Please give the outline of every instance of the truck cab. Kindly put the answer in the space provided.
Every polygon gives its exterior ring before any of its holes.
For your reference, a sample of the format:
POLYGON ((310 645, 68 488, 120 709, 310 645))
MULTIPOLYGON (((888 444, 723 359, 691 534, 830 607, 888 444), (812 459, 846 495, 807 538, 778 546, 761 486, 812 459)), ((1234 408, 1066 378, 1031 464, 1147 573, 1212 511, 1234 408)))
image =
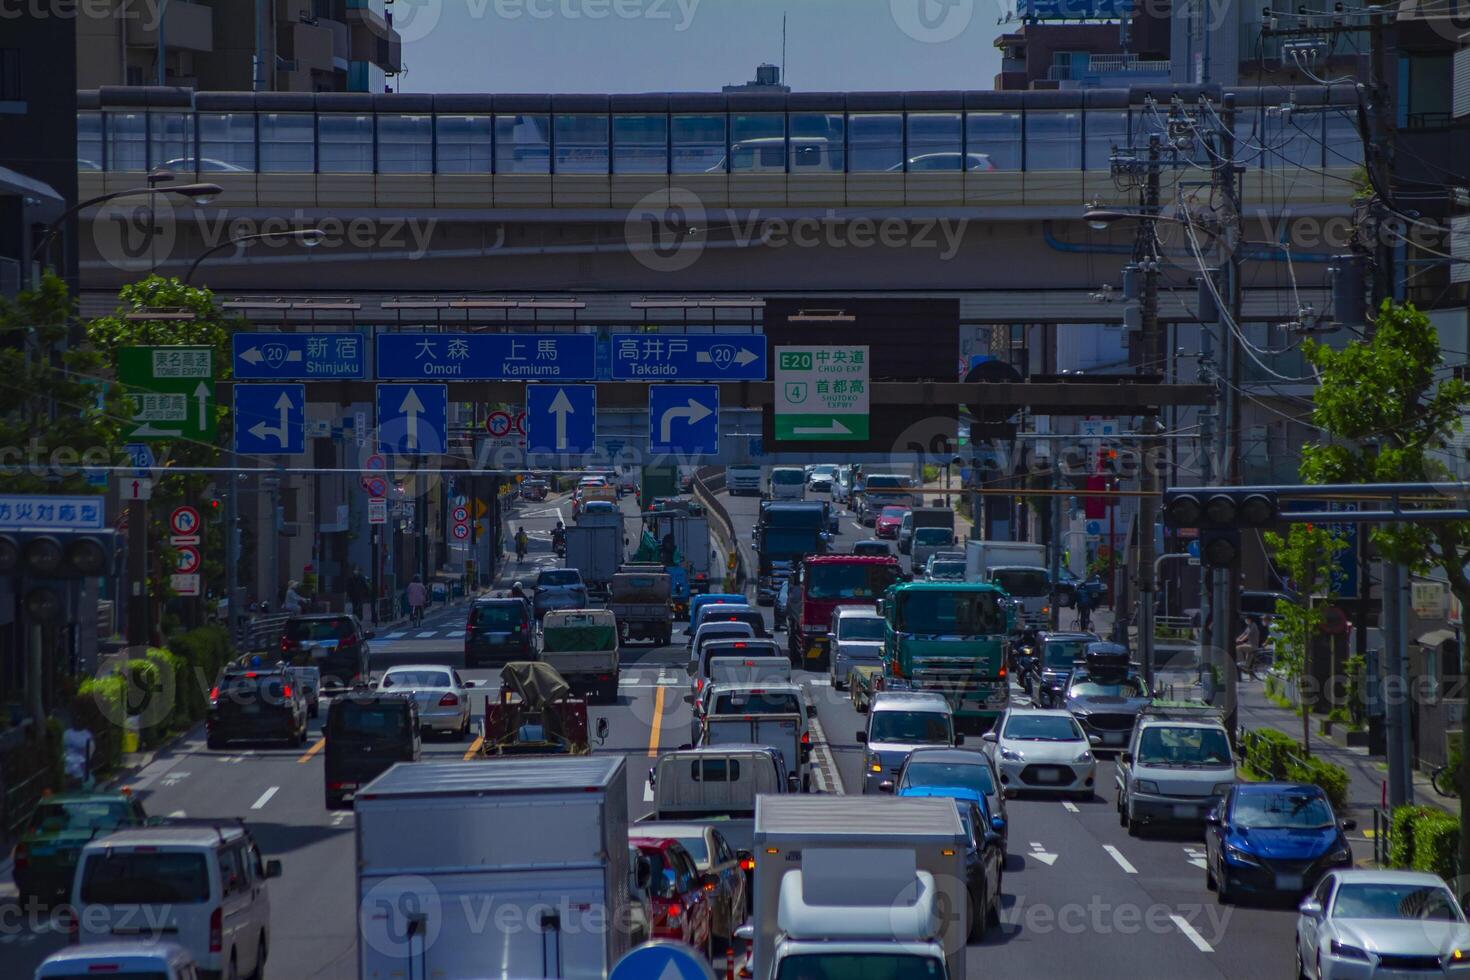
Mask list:
POLYGON ((1201 824, 1237 779, 1228 733, 1216 708, 1199 701, 1154 702, 1140 712, 1126 748, 1116 764, 1117 807, 1121 821, 1131 836, 1137 836, 1145 824, 1201 824))
POLYGON ((776 502, 762 505, 757 524, 753 532, 758 561, 757 580, 757 601, 763 605, 772 605, 783 581, 788 578, 805 556, 826 554, 829 539, 827 511, 823 502, 776 502))
POLYGON ((789 652, 793 666, 825 671, 830 665, 833 616, 839 608, 853 606, 873 608, 889 588, 903 579, 902 569, 897 559, 850 555, 814 555, 797 564, 789 595, 787 612, 789 652))
POLYGON ((768 494, 771 500, 805 500, 806 477, 803 467, 773 467, 770 473, 768 494))

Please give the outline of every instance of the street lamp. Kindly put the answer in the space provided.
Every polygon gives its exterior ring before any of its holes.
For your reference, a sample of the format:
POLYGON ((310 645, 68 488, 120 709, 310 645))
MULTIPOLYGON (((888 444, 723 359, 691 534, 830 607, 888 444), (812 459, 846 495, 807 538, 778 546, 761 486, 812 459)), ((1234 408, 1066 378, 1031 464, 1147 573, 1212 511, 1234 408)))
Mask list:
POLYGON ((46 258, 50 246, 63 225, 82 210, 128 196, 166 194, 188 198, 194 205, 207 205, 223 190, 219 185, 211 183, 197 183, 168 187, 159 187, 154 184, 172 179, 172 173, 165 171, 156 171, 147 177, 148 186, 131 188, 98 196, 81 202, 69 209, 49 225, 35 250, 35 255, 46 265, 46 258))
POLYGON ((325 236, 325 232, 318 228, 312 228, 283 232, 257 233, 237 236, 210 248, 197 257, 190 267, 183 280, 184 285, 190 285, 194 274, 206 258, 225 249, 267 239, 283 239, 295 241, 308 248, 314 247, 319 244, 325 236))

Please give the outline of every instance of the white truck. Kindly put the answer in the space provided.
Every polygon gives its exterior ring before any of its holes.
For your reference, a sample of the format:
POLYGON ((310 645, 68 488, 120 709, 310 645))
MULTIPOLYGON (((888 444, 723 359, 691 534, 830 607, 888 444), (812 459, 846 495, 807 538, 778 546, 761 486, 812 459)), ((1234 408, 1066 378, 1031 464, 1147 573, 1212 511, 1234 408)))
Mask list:
POLYGON ((1052 597, 1052 587, 1045 544, 1029 542, 972 540, 966 544, 966 581, 995 584, 1005 590, 1011 598, 1017 601, 1016 630, 1020 632, 1049 628, 1052 597))
POLYGON ((775 980, 799 976, 896 976, 944 980, 964 980, 966 949, 966 836, 952 798, 885 798, 762 796, 757 801, 753 842, 756 859, 753 918, 746 933, 754 942, 751 967, 756 980, 775 980))
POLYGON ((410 975, 455 980, 488 977, 602 979, 629 948, 628 790, 623 757, 608 756, 398 763, 359 792, 355 800, 358 922, 358 976, 364 980, 386 980, 410 975))
POLYGON ((594 696, 603 704, 615 703, 620 672, 619 659, 618 625, 613 614, 605 609, 549 611, 543 619, 541 660, 555 668, 576 692, 594 696))
MULTIPOLYGON (((805 714, 798 711, 776 713, 710 712, 703 717, 700 744, 706 746, 749 745, 767 745, 779 750, 787 766, 788 785, 792 791, 809 791, 811 782, 810 745, 805 714)), ((727 689, 731 696, 762 699, 764 695, 753 692, 766 689, 737 685, 727 689)), ((709 704, 711 711, 716 707, 712 693, 709 704)), ((762 703, 761 708, 769 708, 769 704, 762 703)))
POLYGON ((715 824, 733 848, 749 851, 752 845, 753 821, 757 795, 788 793, 784 759, 777 749, 767 746, 727 745, 679 750, 663 754, 649 771, 649 783, 653 790, 654 812, 639 821, 684 822, 709 822, 715 824))
POLYGON ((615 525, 579 524, 566 528, 566 567, 577 569, 589 590, 605 593, 622 562, 624 548, 621 520, 615 525))

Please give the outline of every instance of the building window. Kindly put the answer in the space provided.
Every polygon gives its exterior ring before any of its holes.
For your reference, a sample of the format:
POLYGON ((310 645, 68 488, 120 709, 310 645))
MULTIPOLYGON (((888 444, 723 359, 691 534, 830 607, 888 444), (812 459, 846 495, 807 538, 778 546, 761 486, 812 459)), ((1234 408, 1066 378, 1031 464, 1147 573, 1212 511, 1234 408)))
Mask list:
POLYGON ((1088 111, 1085 117, 1085 152, 1084 167, 1088 170, 1109 170, 1111 166, 1111 155, 1114 147, 1126 148, 1129 144, 1128 135, 1128 113, 1121 111, 1088 111))
POLYGON ((902 171, 904 163, 903 150, 903 116, 899 113, 854 113, 849 116, 849 165, 852 172, 873 172, 902 171))
POLYGON ((985 165, 979 169, 1016 171, 1021 169, 1021 145, 1022 129, 1020 112, 969 112, 966 117, 968 152, 972 158, 982 158, 985 165))
POLYGON ((915 113, 907 114, 907 169, 911 172, 935 172, 958 171, 962 169, 986 169, 982 167, 961 166, 962 142, 962 123, 960 113, 915 113))
POLYGON ((753 114, 735 114, 731 116, 731 172, 785 172, 786 162, 785 117, 783 113, 757 113, 753 114))
POLYGON ((147 167, 147 115, 141 112, 116 111, 107 113, 107 140, 108 146, 107 161, 111 171, 145 171, 147 167))
POLYGON ((311 173, 315 171, 314 119, 310 113, 266 113, 259 116, 259 169, 263 172, 298 173, 311 173))
POLYGON ((77 153, 79 170, 95 171, 104 169, 104 159, 102 135, 102 116, 101 112, 82 111, 77 113, 77 153))
POLYGON ((1451 101, 1453 88, 1452 67, 1452 54, 1448 52, 1407 53, 1407 82, 1406 117, 1404 121, 1405 128, 1446 128, 1451 123, 1451 101))
POLYGON ((237 113, 199 113, 197 122, 200 141, 199 172, 252 171, 256 168, 255 133, 255 114, 241 112, 237 113))
POLYGON ((1081 51, 1054 51, 1052 58, 1052 69, 1049 75, 1050 80, 1059 81, 1077 81, 1086 77, 1089 70, 1091 56, 1089 52, 1081 51))
POLYGON ((545 114, 523 115, 501 114, 495 116, 495 173, 500 174, 550 174, 550 118, 545 114))
POLYGON ((378 116, 378 173, 430 173, 433 168, 433 118, 428 115, 403 115, 386 114, 378 116))
POLYGON ((613 146, 612 169, 615 174, 665 174, 668 170, 668 118, 661 114, 631 115, 614 115, 612 123, 613 146))
POLYGON ((489 174, 492 169, 492 146, 491 117, 487 115, 469 115, 453 116, 439 115, 435 119, 437 147, 436 169, 441 173, 462 173, 489 174))
POLYGON ((672 169, 674 173, 690 174, 725 172, 726 134, 726 116, 722 114, 681 114, 672 116, 672 169))
POLYGON ((845 171, 845 116, 840 113, 809 113, 792 113, 789 117, 789 169, 792 174, 805 173, 840 172, 845 171))
POLYGON ((372 173, 374 169, 374 121, 371 115, 324 113, 318 116, 319 173, 372 173))
POLYGON ((0 48, 0 101, 19 101, 23 100, 21 85, 21 65, 20 50, 12 48, 0 48))
POLYGON ((609 173, 609 117, 605 115, 579 114, 562 114, 555 117, 555 172, 563 174, 597 174, 604 175, 609 173))

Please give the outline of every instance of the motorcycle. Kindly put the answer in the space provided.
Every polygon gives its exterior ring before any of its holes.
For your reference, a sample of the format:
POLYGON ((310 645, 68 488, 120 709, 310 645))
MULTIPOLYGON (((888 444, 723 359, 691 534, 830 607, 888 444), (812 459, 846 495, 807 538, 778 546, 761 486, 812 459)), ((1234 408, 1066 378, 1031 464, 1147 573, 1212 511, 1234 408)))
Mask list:
POLYGON ((565 558, 566 554, 566 539, 564 534, 554 534, 552 538, 552 546, 555 556, 559 558, 565 558))

